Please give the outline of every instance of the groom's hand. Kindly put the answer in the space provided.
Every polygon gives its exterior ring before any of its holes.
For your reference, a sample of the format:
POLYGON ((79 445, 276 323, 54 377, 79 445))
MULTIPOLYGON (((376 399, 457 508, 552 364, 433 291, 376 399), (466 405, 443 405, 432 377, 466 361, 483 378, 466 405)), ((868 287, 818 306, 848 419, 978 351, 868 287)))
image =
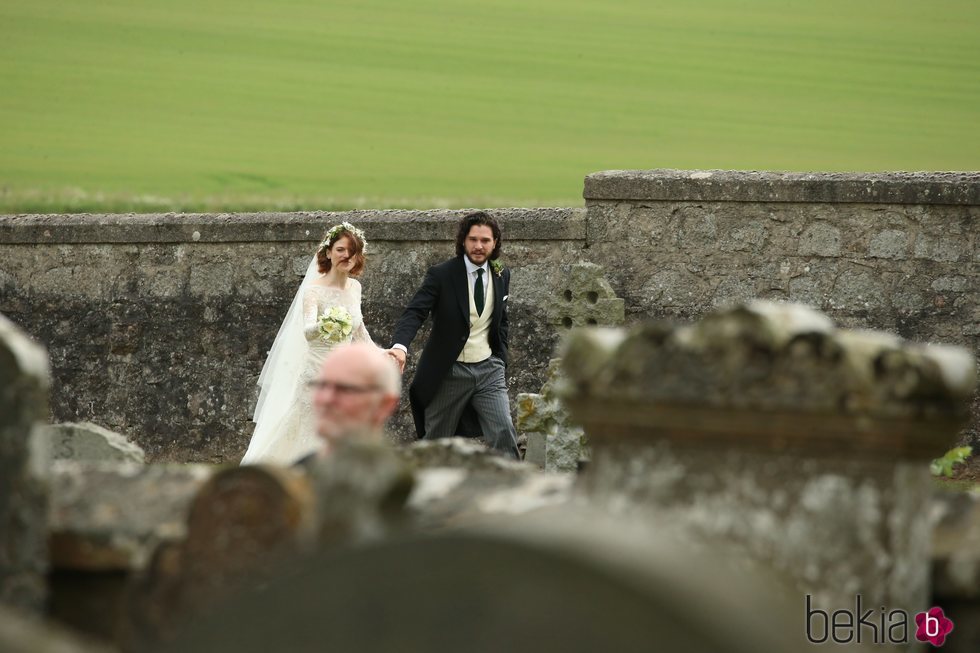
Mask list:
POLYGON ((398 348, 390 348, 385 352, 390 356, 397 362, 399 368, 399 372, 403 374, 406 361, 406 353, 402 349, 398 348))

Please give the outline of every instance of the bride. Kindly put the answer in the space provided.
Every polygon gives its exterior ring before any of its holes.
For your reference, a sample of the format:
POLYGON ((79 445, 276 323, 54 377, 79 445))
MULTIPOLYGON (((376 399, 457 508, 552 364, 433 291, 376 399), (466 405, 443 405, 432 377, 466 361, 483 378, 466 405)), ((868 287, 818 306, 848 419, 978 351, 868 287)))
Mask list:
POLYGON ((346 222, 331 227, 318 248, 276 338, 259 378, 260 392, 253 419, 256 425, 248 449, 240 464, 266 463, 288 465, 321 447, 315 431, 315 422, 310 393, 306 386, 316 375, 326 354, 337 345, 353 341, 372 342, 363 322, 361 310, 361 284, 354 278, 363 270, 366 243, 363 231, 346 222))

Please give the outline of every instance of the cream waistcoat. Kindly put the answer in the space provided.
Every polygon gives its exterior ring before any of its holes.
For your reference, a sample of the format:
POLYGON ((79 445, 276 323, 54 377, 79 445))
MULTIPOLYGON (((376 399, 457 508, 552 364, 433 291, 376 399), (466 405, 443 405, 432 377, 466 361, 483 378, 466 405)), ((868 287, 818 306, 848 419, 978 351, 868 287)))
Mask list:
MULTIPOLYGON (((487 280, 486 287, 484 310, 482 315, 477 315, 473 291, 473 283, 469 280, 471 275, 467 275, 468 280, 467 284, 468 288, 470 327, 469 336, 457 361, 467 363, 480 362, 489 358, 492 353, 489 343, 489 331, 492 319, 494 300, 494 285, 491 278, 487 280)), ((484 276, 491 274, 488 270, 484 276)))

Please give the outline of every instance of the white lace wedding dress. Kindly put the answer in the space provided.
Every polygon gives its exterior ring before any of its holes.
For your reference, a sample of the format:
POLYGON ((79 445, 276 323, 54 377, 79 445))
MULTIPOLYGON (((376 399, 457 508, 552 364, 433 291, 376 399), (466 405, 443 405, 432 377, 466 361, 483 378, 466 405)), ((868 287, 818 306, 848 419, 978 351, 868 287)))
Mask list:
MULTIPOLYGON (((263 418, 257 409, 256 426, 248 449, 240 464, 253 464, 258 463, 288 465, 317 450, 320 446, 315 427, 316 422, 312 406, 312 394, 306 384, 315 378, 326 355, 340 343, 327 343, 319 338, 318 318, 332 307, 341 306, 351 314, 353 329, 345 342, 357 341, 373 343, 363 321, 361 310, 361 284, 355 279, 349 278, 344 289, 309 283, 302 288, 302 331, 306 341, 305 355, 292 392, 285 394, 276 393, 275 400, 284 401, 288 395, 289 403, 285 411, 277 410, 263 418)), ((266 382, 282 383, 283 379, 267 379, 266 382)))

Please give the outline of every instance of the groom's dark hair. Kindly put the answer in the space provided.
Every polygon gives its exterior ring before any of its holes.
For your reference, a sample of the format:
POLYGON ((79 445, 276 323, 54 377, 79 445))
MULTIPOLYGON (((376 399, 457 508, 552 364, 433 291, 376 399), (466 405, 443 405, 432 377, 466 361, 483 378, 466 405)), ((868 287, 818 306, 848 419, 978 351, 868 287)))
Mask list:
POLYGON ((502 237, 499 225, 495 219, 487 213, 483 211, 476 211, 463 217, 458 226, 458 230, 456 240, 456 256, 463 256, 465 253, 464 242, 472 227, 481 225, 490 227, 492 232, 495 243, 495 248, 488 258, 490 260, 496 260, 499 256, 501 252, 502 242, 502 237))

